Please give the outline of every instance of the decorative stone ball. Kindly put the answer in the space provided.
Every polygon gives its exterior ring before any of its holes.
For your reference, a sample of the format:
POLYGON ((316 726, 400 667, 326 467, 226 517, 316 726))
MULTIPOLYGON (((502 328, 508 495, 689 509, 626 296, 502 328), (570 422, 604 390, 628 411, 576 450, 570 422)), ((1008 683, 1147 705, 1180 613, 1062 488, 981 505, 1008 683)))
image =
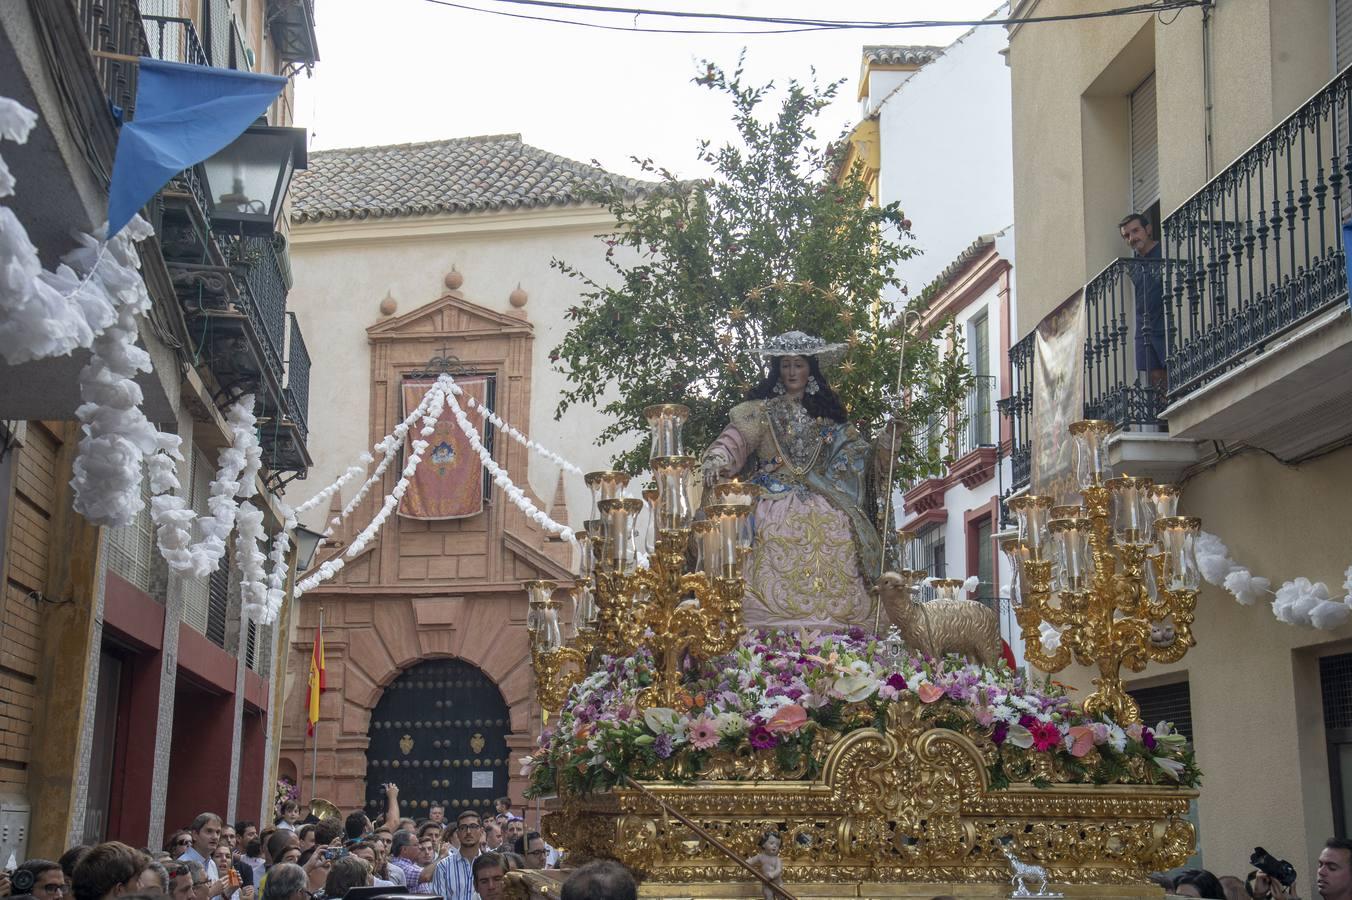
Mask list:
POLYGON ((379 303, 379 310, 382 315, 387 316, 393 315, 396 311, 398 307, 397 301, 389 291, 379 303))
POLYGON ((520 308, 524 307, 527 303, 528 299, 528 295, 519 284, 509 295, 509 301, 513 307, 520 308))
POLYGON ((451 271, 446 274, 444 278, 444 284, 450 290, 458 290, 463 285, 464 279, 463 274, 453 267, 451 271))

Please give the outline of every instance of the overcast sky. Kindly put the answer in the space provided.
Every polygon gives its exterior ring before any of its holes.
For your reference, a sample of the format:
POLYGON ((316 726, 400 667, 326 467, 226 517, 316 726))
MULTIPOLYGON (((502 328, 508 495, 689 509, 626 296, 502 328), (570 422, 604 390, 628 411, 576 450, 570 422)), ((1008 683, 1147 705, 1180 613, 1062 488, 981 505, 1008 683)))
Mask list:
MULTIPOLYGON (((730 69, 745 46, 748 74, 754 81, 808 79, 814 66, 822 82, 846 78, 837 101, 821 119, 820 134, 828 139, 858 120, 857 88, 863 44, 949 44, 966 28, 837 31, 786 35, 667 35, 620 32, 507 18, 438 5, 424 0, 322 0, 315 5, 321 59, 312 78, 298 78, 296 119, 311 131, 312 149, 410 142, 474 135, 518 132, 530 144, 585 162, 595 158, 612 171, 637 175, 629 156, 648 156, 685 178, 707 174, 695 159, 696 140, 707 137, 720 144, 731 136, 728 105, 721 95, 691 84, 699 59, 708 58, 730 69)), ((646 0, 611 5, 767 15, 893 20, 982 18, 997 6, 996 0, 833 0, 646 0)), ((657 27, 730 28, 736 24, 640 17, 638 24, 657 27)), ((573 15, 486 0, 464 0, 471 5, 549 16, 573 15)), ((634 19, 589 16, 590 20, 629 25, 634 19)))

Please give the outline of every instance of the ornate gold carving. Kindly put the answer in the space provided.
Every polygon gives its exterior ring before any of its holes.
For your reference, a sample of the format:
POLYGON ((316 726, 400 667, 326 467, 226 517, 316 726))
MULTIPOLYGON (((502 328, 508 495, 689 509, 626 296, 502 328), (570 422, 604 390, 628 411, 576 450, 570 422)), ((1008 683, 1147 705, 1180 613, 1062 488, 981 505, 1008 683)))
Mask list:
POLYGON ((476 733, 469 739, 469 744, 472 752, 478 754, 482 752, 486 744, 486 740, 481 733, 476 733))
POLYGON ((402 737, 399 743, 400 750, 406 757, 410 754, 414 746, 414 740, 411 735, 406 733, 402 737))
MULTIPOLYGON (((988 772, 996 749, 973 722, 952 721, 953 728, 939 728, 924 719, 928 710, 913 698, 892 705, 881 728, 865 728, 821 738, 829 748, 818 780, 651 782, 644 785, 744 856, 751 856, 766 828, 782 831, 786 883, 909 882, 1004 882, 1009 877, 1003 842, 1021 859, 1041 865, 1060 883, 1140 883, 1148 873, 1181 865, 1193 848, 1193 828, 1184 817, 1195 791, 1167 787, 1077 784, 1044 754, 1031 753, 1012 767, 1028 780, 993 790, 988 772)), ((553 846, 566 848, 574 860, 614 856, 659 883, 746 881, 745 873, 636 791, 616 788, 609 793, 551 801, 543 826, 553 846)), ((728 777, 787 778, 750 756, 715 758, 713 768, 728 777)))

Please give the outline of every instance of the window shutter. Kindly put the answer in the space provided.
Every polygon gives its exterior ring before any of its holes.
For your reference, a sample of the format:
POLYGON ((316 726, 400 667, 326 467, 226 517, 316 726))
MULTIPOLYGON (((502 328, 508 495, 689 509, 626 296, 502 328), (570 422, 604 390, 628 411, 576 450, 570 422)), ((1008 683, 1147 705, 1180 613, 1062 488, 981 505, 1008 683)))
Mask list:
POLYGON ((143 478, 141 484, 141 496, 145 505, 132 521, 125 525, 109 529, 105 549, 108 560, 108 567, 134 586, 147 593, 151 593, 151 580, 154 546, 153 523, 150 516, 150 499, 149 478, 143 478))
POLYGON ((1155 77, 1153 73, 1135 89, 1130 97, 1131 196, 1131 207, 1133 211, 1144 211, 1159 199, 1159 182, 1155 77))
POLYGON ((1173 723, 1176 730, 1192 741, 1194 737, 1191 716, 1189 682, 1183 681, 1164 685, 1129 690, 1128 692, 1140 707, 1142 723, 1152 728, 1161 721, 1173 723))
MULTIPOLYGON (((210 585, 211 577, 184 576, 180 582, 183 601, 181 619, 202 634, 207 635, 210 585)), ((198 451, 191 454, 191 505, 199 517, 208 514, 207 500, 213 473, 212 467, 198 451)), ((194 543, 203 539, 200 525, 195 522, 192 529, 194 543)))
POLYGON ((1336 72, 1340 72, 1352 62, 1352 0, 1334 0, 1334 63, 1336 72))

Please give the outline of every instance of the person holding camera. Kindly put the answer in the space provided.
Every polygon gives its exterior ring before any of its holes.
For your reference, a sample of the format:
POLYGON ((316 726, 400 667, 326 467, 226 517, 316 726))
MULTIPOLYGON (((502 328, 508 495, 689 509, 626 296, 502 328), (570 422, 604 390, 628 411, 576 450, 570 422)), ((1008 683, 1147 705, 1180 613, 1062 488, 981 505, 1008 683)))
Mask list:
MULTIPOLYGON (((1329 838, 1320 853, 1317 861, 1316 888, 1322 900, 1352 900, 1352 840, 1341 838, 1329 838)), ((1260 847, 1255 849, 1250 861, 1258 868, 1251 874, 1248 886, 1250 895, 1257 900, 1297 900, 1294 885, 1297 875, 1295 868, 1287 861, 1274 858, 1260 847)))

